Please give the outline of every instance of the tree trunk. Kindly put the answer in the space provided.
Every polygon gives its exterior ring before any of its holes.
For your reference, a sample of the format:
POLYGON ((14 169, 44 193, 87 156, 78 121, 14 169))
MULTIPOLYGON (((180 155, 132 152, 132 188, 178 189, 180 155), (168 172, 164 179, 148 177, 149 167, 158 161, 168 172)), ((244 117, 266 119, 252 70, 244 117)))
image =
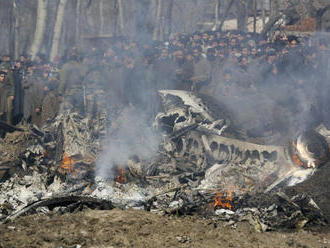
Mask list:
POLYGON ((76 24, 75 41, 76 45, 80 46, 80 16, 81 0, 77 0, 76 7, 76 24))
POLYGON ((257 19, 257 0, 254 0, 253 4, 254 12, 253 27, 253 32, 256 33, 257 19))
POLYGON ((159 1, 159 33, 158 40, 162 40, 164 39, 165 23, 165 19, 163 13, 163 7, 164 1, 160 0, 159 1))
POLYGON ((159 40, 161 31, 161 8, 162 10, 161 4, 162 4, 161 0, 157 0, 157 8, 155 20, 155 25, 154 27, 152 39, 155 40, 159 40))
POLYGON ((118 18, 119 30, 116 31, 119 31, 120 34, 123 34, 124 28, 124 24, 123 9, 123 4, 122 0, 117 0, 118 2, 117 1, 118 5, 118 18))
POLYGON ((9 53, 14 59, 15 47, 15 4, 16 6, 15 0, 14 0, 11 5, 8 6, 9 16, 9 49, 9 53))
POLYGON ((34 59, 36 55, 39 51, 43 41, 43 38, 45 30, 47 14, 47 4, 48 0, 38 0, 37 15, 37 19, 34 37, 31 47, 31 49, 30 51, 32 60, 34 59))
POLYGON ((13 11, 14 21, 14 58, 17 59, 18 59, 20 53, 20 49, 19 32, 20 23, 19 20, 19 13, 18 9, 17 2, 16 0, 13 1, 14 5, 13 11))
POLYGON ((261 4, 262 14, 262 18, 263 30, 264 28, 266 23, 265 14, 265 10, 264 1, 266 0, 261 0, 261 4))
POLYGON ((223 25, 226 20, 230 10, 233 5, 233 4, 235 0, 230 0, 230 1, 221 19, 220 26, 219 25, 219 30, 221 30, 223 25))
POLYGON ((245 31, 247 30, 248 14, 248 2, 246 1, 241 0, 237 1, 237 24, 238 30, 246 32, 245 31))
POLYGON ((214 26, 214 30, 218 29, 217 28, 217 27, 219 20, 219 11, 221 4, 222 3, 218 0, 216 0, 215 7, 215 15, 214 26))
POLYGON ((167 28, 166 35, 165 39, 168 39, 171 34, 172 30, 172 19, 173 7, 174 1, 172 0, 168 0, 167 19, 166 17, 167 23, 167 28))
POLYGON ((66 7, 67 0, 60 0, 57 12, 56 20, 54 29, 54 33, 51 50, 50 55, 50 61, 53 61, 56 56, 58 55, 58 49, 61 36, 61 33, 63 20, 65 9, 65 5, 66 7))
POLYGON ((104 32, 104 18, 103 14, 104 4, 104 0, 100 0, 99 9, 100 18, 100 22, 99 35, 102 35, 104 32))
POLYGON ((270 0, 270 10, 271 16, 278 16, 279 10, 279 4, 278 0, 270 0))

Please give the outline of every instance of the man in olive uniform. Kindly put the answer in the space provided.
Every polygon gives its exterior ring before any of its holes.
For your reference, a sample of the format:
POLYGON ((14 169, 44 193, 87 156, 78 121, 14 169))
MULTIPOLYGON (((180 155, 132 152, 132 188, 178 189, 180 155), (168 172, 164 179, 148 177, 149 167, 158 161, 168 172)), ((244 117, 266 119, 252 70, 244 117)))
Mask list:
POLYGON ((87 72, 87 67, 80 63, 79 62, 79 58, 77 55, 73 54, 68 62, 64 64, 60 73, 60 81, 58 91, 59 95, 64 97, 64 101, 65 107, 72 107, 73 109, 81 114, 84 114, 86 110, 85 95, 85 91, 83 83, 85 76, 87 72))
POLYGON ((7 64, 2 64, 1 69, 1 71, 5 73, 6 76, 5 77, 3 83, 4 90, 5 92, 3 96, 6 103, 6 121, 8 124, 12 124, 12 115, 13 105, 15 90, 14 82, 13 73, 10 68, 9 64, 5 63, 7 64))
POLYGON ((6 97, 5 87, 4 80, 5 82, 6 73, 2 71, 0 71, 0 120, 4 121, 6 120, 6 116, 5 115, 7 111, 6 106, 7 108, 6 97))
POLYGON ((193 74, 191 78, 190 79, 192 82, 192 87, 191 89, 197 92, 198 92, 200 88, 204 85, 208 85, 211 80, 212 68, 210 61, 203 57, 198 48, 194 48, 193 52, 194 56, 193 63, 193 74))
POLYGON ((41 124, 43 125, 48 121, 53 120, 56 116, 58 112, 58 99, 56 93, 56 92, 58 85, 58 79, 56 74, 52 74, 44 85, 44 89, 43 87, 45 97, 43 98, 42 105, 41 120, 41 124))

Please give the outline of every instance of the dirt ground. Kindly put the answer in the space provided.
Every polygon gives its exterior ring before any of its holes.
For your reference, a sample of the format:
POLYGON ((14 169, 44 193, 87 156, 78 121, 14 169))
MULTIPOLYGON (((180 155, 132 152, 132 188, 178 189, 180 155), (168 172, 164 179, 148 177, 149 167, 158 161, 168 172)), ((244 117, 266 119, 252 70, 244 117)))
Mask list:
POLYGON ((286 193, 290 195, 294 195, 297 193, 306 193, 313 198, 324 214, 330 224, 330 186, 329 188, 330 180, 330 161, 316 171, 314 175, 305 181, 291 188, 286 188, 286 193))
POLYGON ((143 211, 114 209, 110 211, 89 210, 61 215, 33 215, 20 218, 14 222, 0 225, 0 248, 37 247, 71 247, 102 247, 106 248, 115 247, 242 247, 246 248, 253 247, 274 247, 283 248, 287 247, 304 248, 323 248, 330 247, 330 231, 329 227, 317 230, 286 232, 276 232, 258 233, 247 223, 240 223, 236 229, 225 227, 223 223, 217 223, 209 219, 191 216, 185 217, 169 216, 161 216, 143 211))

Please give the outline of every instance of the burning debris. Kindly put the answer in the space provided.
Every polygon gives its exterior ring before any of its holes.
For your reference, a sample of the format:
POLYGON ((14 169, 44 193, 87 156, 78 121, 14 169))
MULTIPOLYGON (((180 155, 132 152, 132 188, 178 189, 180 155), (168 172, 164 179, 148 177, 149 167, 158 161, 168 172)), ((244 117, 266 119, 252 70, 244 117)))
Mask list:
MULTIPOLYGON (((156 116, 154 126, 163 136, 157 152, 152 157, 135 155, 128 150, 125 156, 106 161, 110 167, 100 171, 96 171, 99 156, 108 150, 102 147, 104 136, 98 133, 108 133, 114 137, 127 134, 114 122, 110 128, 105 126, 95 126, 92 121, 75 113, 64 113, 40 130, 35 128, 23 131, 24 136, 17 131, 7 137, 3 142, 14 143, 20 142, 25 148, 16 154, 16 161, 9 157, 1 164, 15 163, 20 169, 12 172, 0 186, 1 193, 5 196, 1 200, 1 219, 8 221, 25 214, 54 211, 63 212, 87 207, 103 209, 110 209, 114 207, 143 209, 162 214, 201 214, 223 220, 234 226, 238 221, 248 221, 260 231, 274 230, 280 228, 301 228, 306 225, 325 224, 326 220, 321 211, 312 198, 304 194, 289 197, 280 191, 285 187, 294 185, 305 180, 312 175, 317 168, 328 159, 328 144, 323 131, 309 131, 298 136, 288 147, 261 144, 250 142, 244 131, 237 129, 222 108, 218 111, 190 92, 160 90, 164 105, 164 111, 156 116), (113 175, 102 175, 102 171, 113 175)), ((127 116, 126 112, 119 116, 124 126, 127 116)), ((129 140, 137 129, 132 129, 125 139, 129 140)), ((136 122, 136 126, 145 124, 136 122)), ((142 149, 135 149, 137 154, 142 149)), ((113 149, 114 141, 109 147, 113 149)), ((117 155, 111 151, 111 156, 117 155)), ((133 113, 131 108, 128 113, 133 113)))
POLYGON ((223 209, 227 209, 232 210, 233 208, 232 202, 233 198, 233 193, 232 191, 228 191, 226 195, 226 196, 222 193, 221 192, 217 192, 217 194, 214 199, 214 208, 215 208, 219 207, 223 209))

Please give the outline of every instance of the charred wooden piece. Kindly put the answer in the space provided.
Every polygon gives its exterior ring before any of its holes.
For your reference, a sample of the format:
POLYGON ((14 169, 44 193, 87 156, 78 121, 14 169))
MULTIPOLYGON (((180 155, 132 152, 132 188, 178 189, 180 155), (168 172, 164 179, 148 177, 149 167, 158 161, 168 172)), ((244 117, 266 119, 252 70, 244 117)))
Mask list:
POLYGON ((74 206, 70 209, 71 213, 75 208, 80 207, 83 205, 93 209, 98 208, 96 209, 109 210, 115 208, 112 202, 104 199, 100 199, 88 196, 76 195, 65 195, 61 196, 53 197, 42 199, 29 205, 18 211, 12 214, 5 219, 5 222, 13 220, 21 216, 35 212, 37 208, 43 207, 47 207, 49 209, 53 209, 60 206, 74 206))
POLYGON ((26 131, 24 129, 11 125, 3 121, 0 121, 0 129, 4 130, 6 132, 12 132, 17 131, 22 132, 26 131))

